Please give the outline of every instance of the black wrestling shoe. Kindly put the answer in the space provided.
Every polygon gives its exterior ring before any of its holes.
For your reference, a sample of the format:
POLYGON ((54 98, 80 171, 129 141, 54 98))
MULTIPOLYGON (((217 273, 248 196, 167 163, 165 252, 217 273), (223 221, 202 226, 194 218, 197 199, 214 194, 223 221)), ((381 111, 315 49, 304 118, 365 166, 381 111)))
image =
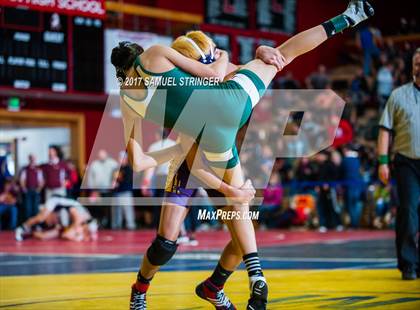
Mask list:
POLYGON ((364 0, 351 0, 346 10, 343 14, 347 17, 352 27, 356 26, 356 25, 374 15, 374 10, 372 6, 370 5, 368 1, 364 0))
POLYGON ((266 282, 264 278, 262 278, 257 280, 251 284, 251 296, 249 300, 248 301, 247 310, 265 310, 266 308, 267 301, 268 295, 268 287, 266 282))
POLYGON ((146 293, 141 293, 136 289, 134 285, 132 287, 130 302, 130 310, 145 310, 147 309, 146 298, 146 293))
POLYGON ((196 291, 197 296, 209 302, 214 306, 216 310, 236 310, 236 308, 231 302, 224 292, 224 290, 219 288, 215 286, 208 280, 207 280, 197 285, 195 292, 196 291))
POLYGON ((417 277, 416 271, 415 271, 412 269, 407 269, 402 271, 402 280, 415 280, 417 277))

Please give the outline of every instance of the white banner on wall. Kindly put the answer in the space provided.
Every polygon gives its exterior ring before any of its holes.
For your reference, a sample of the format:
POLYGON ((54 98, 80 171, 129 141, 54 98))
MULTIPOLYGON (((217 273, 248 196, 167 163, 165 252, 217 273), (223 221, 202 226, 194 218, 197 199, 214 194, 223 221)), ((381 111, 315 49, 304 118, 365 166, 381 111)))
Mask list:
POLYGON ((117 93, 119 89, 115 73, 115 69, 110 60, 112 49, 117 46, 119 42, 124 41, 130 41, 138 44, 145 49, 151 46, 156 44, 165 45, 169 46, 172 42, 172 37, 167 36, 163 36, 152 33, 142 32, 137 32, 127 31, 116 29, 105 29, 104 52, 104 65, 105 93, 117 93))

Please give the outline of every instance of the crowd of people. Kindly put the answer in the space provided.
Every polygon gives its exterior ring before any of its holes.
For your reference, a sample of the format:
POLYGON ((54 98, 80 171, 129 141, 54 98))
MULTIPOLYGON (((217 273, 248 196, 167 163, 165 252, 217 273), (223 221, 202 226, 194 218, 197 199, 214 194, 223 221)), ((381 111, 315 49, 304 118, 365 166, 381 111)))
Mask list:
MULTIPOLYGON (((317 141, 323 141, 328 134, 328 126, 321 126, 325 120, 330 123, 339 122, 332 146, 315 156, 296 159, 287 156, 276 160, 272 177, 268 186, 264 191, 264 202, 261 210, 264 214, 260 221, 263 227, 289 227, 293 225, 304 225, 308 227, 318 227, 321 232, 325 232, 329 228, 337 229, 365 227, 374 228, 389 228, 395 225, 395 210, 398 200, 394 184, 383 184, 377 177, 377 154, 375 146, 378 132, 379 118, 391 93, 395 88, 411 81, 411 61, 415 46, 407 42, 396 44, 389 38, 382 38, 379 30, 369 26, 361 28, 357 36, 358 56, 352 59, 354 75, 351 79, 337 81, 322 65, 305 80, 306 88, 319 90, 331 88, 337 91, 346 101, 346 106, 341 120, 334 120, 334 115, 326 113, 319 98, 315 98, 316 106, 321 107, 314 111, 305 112, 305 122, 301 124, 303 117, 294 117, 287 125, 285 132, 294 133, 300 128, 299 139, 285 145, 277 141, 277 148, 293 149, 284 151, 275 150, 276 154, 294 153, 297 147, 304 153, 316 147, 317 141)), ((291 89, 302 89, 302 85, 289 72, 277 81, 276 88, 291 89)), ((287 101, 282 97, 282 109, 273 104, 272 114, 276 121, 286 118, 284 113, 288 114, 287 101)), ((258 148, 243 157, 253 159, 260 158, 260 165, 264 165, 264 148, 258 148)), ((267 128, 260 136, 265 137, 261 143, 267 145, 277 129, 267 128)), ((300 107, 296 105, 297 100, 293 100, 295 110, 299 111, 300 107)))
POLYGON ((59 146, 50 146, 48 152, 48 162, 39 164, 34 154, 29 154, 27 165, 22 168, 15 176, 12 176, 4 162, 1 168, 0 201, 0 228, 5 227, 12 229, 16 228, 17 224, 37 215, 40 211, 40 204, 54 197, 68 197, 75 198, 79 195, 80 177, 75 165, 72 161, 63 159, 63 154, 59 146))
MULTIPOLYGON (((377 178, 375 143, 379 116, 392 90, 410 80, 411 58, 414 48, 410 43, 396 44, 390 39, 383 39, 379 30, 369 25, 360 29, 356 39, 359 49, 353 62, 355 70, 353 78, 346 81, 346 87, 335 88, 337 83, 324 65, 307 77, 303 85, 293 77, 292 72, 284 72, 273 84, 273 89, 283 89, 280 96, 272 96, 256 113, 265 125, 248 129, 247 135, 251 135, 259 143, 241 149, 241 158, 246 176, 253 176, 254 186, 261 188, 260 195, 264 198, 263 203, 258 209, 260 213, 258 224, 261 229, 300 226, 319 229, 322 233, 332 228, 338 230, 363 227, 386 228, 392 227, 398 198, 392 185, 384 185, 377 178), (317 107, 309 110, 304 95, 291 91, 304 88, 318 90, 314 98, 317 107), (331 93, 321 91, 330 88, 336 90, 347 102, 342 117, 331 93), (284 135, 299 135, 299 139, 289 140, 279 138, 281 123, 285 123, 284 135), (315 152, 323 147, 323 142, 333 139, 332 146, 320 152, 315 152), (294 113, 289 117, 290 111, 305 111, 301 113, 294 113), (316 154, 309 157, 304 154, 316 154)), ((99 219, 102 227, 116 229, 156 228, 159 219, 159 206, 134 208, 134 197, 162 197, 168 164, 146 171, 139 179, 140 189, 133 189, 133 180, 136 176, 130 166, 125 152, 121 152, 116 160, 103 149, 86 169, 87 188, 93 189, 86 193, 92 199, 99 197, 110 197, 112 208, 98 208, 89 210, 99 219)), ((38 214, 42 203, 55 196, 76 199, 80 193, 80 177, 74 164, 64 160, 60 148, 52 145, 49 149, 49 162, 39 165, 34 155, 29 155, 28 164, 19 171, 14 179, 6 178, 1 186, 0 201, 0 228, 14 229, 19 224, 38 214)), ((186 222, 186 230, 204 230, 221 227, 217 221, 201 222, 191 213, 186 222)), ((165 136, 156 135, 154 143, 150 146, 149 151, 171 146, 176 142, 165 136)), ((205 197, 205 191, 198 192, 205 197)), ((207 208, 213 208, 210 201, 207 208)))

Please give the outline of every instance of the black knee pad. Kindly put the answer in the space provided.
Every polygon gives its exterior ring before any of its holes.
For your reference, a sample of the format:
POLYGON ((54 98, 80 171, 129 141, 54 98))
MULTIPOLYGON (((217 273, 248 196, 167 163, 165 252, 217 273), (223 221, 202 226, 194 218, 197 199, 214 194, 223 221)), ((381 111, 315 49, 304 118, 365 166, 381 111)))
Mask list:
POLYGON ((148 249, 146 254, 149 261, 152 265, 159 266, 166 264, 173 256, 177 250, 177 246, 176 241, 172 241, 165 238, 161 236, 157 235, 157 236, 148 249))

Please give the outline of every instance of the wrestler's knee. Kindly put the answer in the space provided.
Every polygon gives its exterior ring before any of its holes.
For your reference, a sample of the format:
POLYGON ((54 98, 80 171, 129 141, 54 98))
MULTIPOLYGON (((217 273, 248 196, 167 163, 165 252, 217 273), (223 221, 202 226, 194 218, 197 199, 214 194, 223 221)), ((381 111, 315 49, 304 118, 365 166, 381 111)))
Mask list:
POLYGON ((166 264, 173 256, 177 250, 177 246, 176 241, 169 240, 159 235, 158 234, 148 249, 146 254, 149 261, 152 265, 159 266, 166 264))

